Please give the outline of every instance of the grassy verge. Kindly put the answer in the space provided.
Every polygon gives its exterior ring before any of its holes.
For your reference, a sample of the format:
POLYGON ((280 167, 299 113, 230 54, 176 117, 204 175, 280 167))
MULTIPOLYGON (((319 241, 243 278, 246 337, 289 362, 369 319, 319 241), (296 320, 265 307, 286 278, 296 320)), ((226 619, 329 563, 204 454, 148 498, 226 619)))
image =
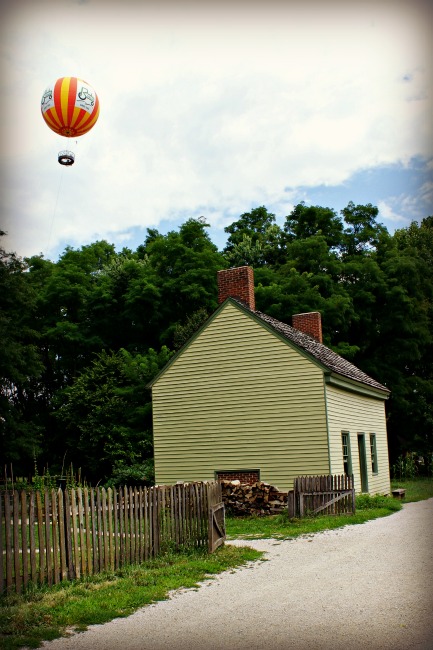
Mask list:
POLYGON ((307 517, 302 519, 289 519, 286 512, 280 514, 262 518, 258 517, 226 518, 227 537, 231 539, 235 538, 248 539, 273 538, 282 539, 291 539, 301 535, 312 534, 349 525, 360 524, 372 519, 389 515, 396 511, 401 509, 402 505, 400 501, 389 497, 369 497, 369 494, 357 499, 356 515, 328 516, 324 515, 307 517))
POLYGON ((211 555, 199 551, 165 556, 140 565, 128 567, 115 573, 107 573, 49 588, 39 588, 25 595, 10 595, 0 599, 0 647, 4 650, 12 650, 25 646, 36 649, 43 640, 49 640, 62 636, 69 630, 79 631, 86 629, 88 625, 104 623, 118 617, 128 616, 139 608, 156 601, 166 599, 170 591, 181 588, 196 588, 199 582, 228 569, 233 569, 260 558, 262 554, 252 549, 226 546, 211 555))
POLYGON ((405 497, 402 501, 390 497, 376 496, 372 497, 367 494, 357 495, 356 500, 356 515, 310 517, 303 519, 289 519, 285 511, 281 514, 268 517, 244 517, 238 518, 226 517, 227 538, 252 539, 269 538, 290 539, 302 535, 315 533, 348 525, 360 524, 373 519, 389 515, 401 508, 403 503, 423 500, 433 497, 433 478, 425 478, 399 482, 392 482, 392 488, 401 487, 407 490, 405 497))
POLYGON ((412 480, 403 480, 401 481, 393 480, 391 484, 392 489, 403 488, 406 490, 405 498, 403 499, 403 503, 414 502, 431 498, 433 498, 433 476, 428 478, 420 478, 412 480))

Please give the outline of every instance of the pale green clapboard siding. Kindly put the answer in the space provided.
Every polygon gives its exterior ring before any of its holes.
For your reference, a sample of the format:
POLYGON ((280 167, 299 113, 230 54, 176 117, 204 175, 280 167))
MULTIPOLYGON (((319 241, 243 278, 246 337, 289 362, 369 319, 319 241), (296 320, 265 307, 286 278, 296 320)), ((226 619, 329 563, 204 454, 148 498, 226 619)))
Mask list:
POLYGON ((215 470, 260 469, 261 479, 284 490, 292 487, 293 478, 300 474, 321 474, 329 472, 323 373, 318 367, 231 303, 227 304, 195 340, 189 344, 153 385, 153 409, 156 482, 160 484, 180 481, 213 480, 215 470))
POLYGON ((331 467, 331 472, 335 474, 343 473, 343 463, 341 435, 342 431, 349 431, 350 437, 352 467, 355 478, 355 488, 357 492, 361 492, 359 455, 357 433, 365 433, 368 480, 368 486, 370 494, 390 494, 390 486, 389 462, 384 401, 344 391, 336 387, 327 385, 326 391, 331 467), (378 474, 372 474, 369 433, 375 433, 378 459, 378 474))

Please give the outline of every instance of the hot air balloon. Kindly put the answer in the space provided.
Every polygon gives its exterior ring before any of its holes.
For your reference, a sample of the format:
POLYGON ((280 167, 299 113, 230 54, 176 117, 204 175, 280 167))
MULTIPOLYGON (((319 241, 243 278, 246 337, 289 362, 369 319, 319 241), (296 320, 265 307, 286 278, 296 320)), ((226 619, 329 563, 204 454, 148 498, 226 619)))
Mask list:
MULTIPOLYGON (((46 123, 55 133, 68 138, 75 138, 88 132, 95 124, 99 115, 99 100, 94 89, 84 80, 74 77, 64 77, 59 79, 53 84, 47 87, 41 99, 41 112, 46 123)), ((58 162, 63 165, 73 165, 75 158, 74 153, 70 151, 61 151, 58 155, 58 162)))

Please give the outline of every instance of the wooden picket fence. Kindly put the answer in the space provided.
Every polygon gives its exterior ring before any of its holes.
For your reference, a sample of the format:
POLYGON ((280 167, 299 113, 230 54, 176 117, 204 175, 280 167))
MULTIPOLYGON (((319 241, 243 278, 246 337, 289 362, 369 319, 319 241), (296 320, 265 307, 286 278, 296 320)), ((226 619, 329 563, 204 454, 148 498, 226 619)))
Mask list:
POLYGON ((355 514, 355 497, 354 480, 353 475, 342 475, 306 476, 295 477, 294 482, 294 489, 288 495, 288 504, 289 516, 294 517, 302 517, 308 514, 316 514, 318 513, 330 515, 355 514))
POLYGON ((0 593, 15 591, 19 593, 31 583, 51 585, 108 570, 112 571, 128 564, 140 563, 167 551, 188 547, 207 547, 210 552, 223 542, 224 535, 224 513, 220 514, 221 488, 220 483, 192 483, 148 488, 92 488, 36 491, 18 490, 0 492, 0 519, 2 528, 0 538, 0 593), (220 512, 216 535, 215 511, 220 512))

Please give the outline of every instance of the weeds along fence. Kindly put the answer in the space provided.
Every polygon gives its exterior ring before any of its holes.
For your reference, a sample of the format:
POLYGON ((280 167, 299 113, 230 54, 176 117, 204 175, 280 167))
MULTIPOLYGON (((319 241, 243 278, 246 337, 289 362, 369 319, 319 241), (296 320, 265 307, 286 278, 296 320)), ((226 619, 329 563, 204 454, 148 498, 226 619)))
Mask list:
POLYGON ((125 565, 139 563, 165 552, 186 547, 207 547, 211 552, 218 544, 212 524, 213 511, 222 501, 220 483, 193 483, 149 488, 81 488, 65 490, 43 490, 39 491, 17 490, 0 492, 0 517, 2 529, 0 537, 0 593, 21 592, 30 584, 55 584, 109 570, 115 570, 125 565))

